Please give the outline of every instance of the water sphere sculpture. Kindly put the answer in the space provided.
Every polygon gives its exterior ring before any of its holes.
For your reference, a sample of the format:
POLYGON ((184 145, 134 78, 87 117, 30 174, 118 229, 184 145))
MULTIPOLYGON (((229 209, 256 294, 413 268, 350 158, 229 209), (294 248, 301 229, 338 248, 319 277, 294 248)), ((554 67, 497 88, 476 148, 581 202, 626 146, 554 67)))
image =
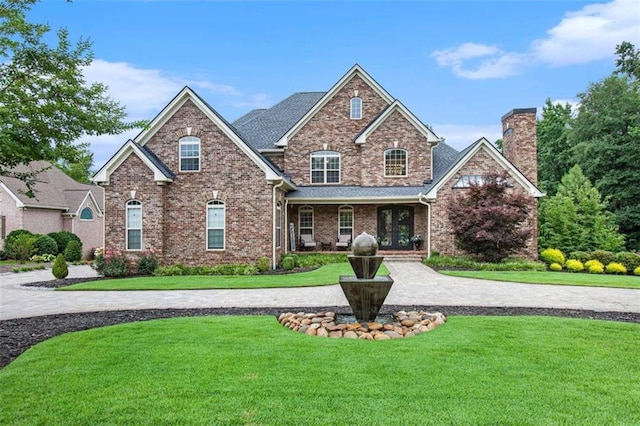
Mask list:
POLYGON ((364 232, 355 238, 352 244, 352 254, 347 256, 356 276, 340 276, 339 282, 357 321, 362 322, 375 321, 394 281, 388 276, 375 277, 384 257, 377 255, 378 244, 375 238, 364 232))

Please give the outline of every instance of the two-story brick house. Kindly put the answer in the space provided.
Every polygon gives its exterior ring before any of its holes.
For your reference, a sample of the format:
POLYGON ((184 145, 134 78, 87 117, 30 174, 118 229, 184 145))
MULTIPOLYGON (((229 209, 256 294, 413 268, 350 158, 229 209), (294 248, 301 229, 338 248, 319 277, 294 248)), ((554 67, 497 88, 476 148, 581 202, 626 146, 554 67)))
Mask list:
POLYGON ((296 93, 271 108, 254 110, 230 124, 188 87, 184 88, 134 140, 127 141, 93 178, 105 188, 105 248, 134 253, 153 249, 165 263, 208 264, 255 261, 266 255, 276 265, 283 253, 297 249, 301 234, 317 242, 316 248, 334 249, 341 235, 355 236, 364 231, 379 237, 381 251, 407 252, 415 248, 410 239, 418 234, 424 238, 422 254, 455 252, 454 239, 445 209, 460 191, 490 172, 508 172, 514 189, 529 194, 531 215, 526 225, 532 234, 523 255, 537 257, 537 198, 542 195, 536 187, 535 109, 516 109, 503 117, 504 156, 483 137, 460 153, 448 145, 356 64, 327 92, 296 93))

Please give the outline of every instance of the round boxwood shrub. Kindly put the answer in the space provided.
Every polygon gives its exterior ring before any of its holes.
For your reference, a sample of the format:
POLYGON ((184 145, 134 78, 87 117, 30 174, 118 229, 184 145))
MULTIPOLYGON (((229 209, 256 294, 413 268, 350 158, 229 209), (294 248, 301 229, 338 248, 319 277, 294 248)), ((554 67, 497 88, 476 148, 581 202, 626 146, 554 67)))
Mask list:
POLYGON ((566 261, 566 267, 569 272, 580 272, 584 270, 584 266, 583 263, 579 260, 574 259, 570 259, 566 261))
POLYGON ((561 265, 565 264, 565 256, 560 250, 556 249, 548 248, 541 252, 540 256, 541 260, 550 265, 553 263, 557 263, 561 265))
POLYGON ((604 265, 599 261, 595 259, 593 259, 584 263, 584 267, 587 269, 590 269, 592 265, 593 266, 595 265, 604 270, 604 265))
POLYGON ((552 271, 562 271, 563 268, 562 265, 556 262, 549 264, 549 269, 552 271))
POLYGON ((612 262, 614 261, 614 256, 612 252, 604 250, 596 250, 592 252, 592 254, 591 258, 600 261, 603 265, 607 265, 612 262))
POLYGON ((70 262, 76 262, 82 259, 82 243, 78 240, 70 240, 67 244, 63 254, 66 260, 70 262))
POLYGON ((635 274, 633 275, 640 276, 640 267, 636 268, 635 268, 633 272, 635 274))
POLYGON ((265 256, 259 258, 258 263, 258 270, 261 272, 265 272, 269 270, 271 266, 269 258, 265 256))
POLYGON ((59 253, 53 264, 52 268, 52 272, 54 276, 58 279, 62 279, 66 278, 69 272, 67 264, 63 255, 59 253))
POLYGON ((69 241, 74 240, 81 242, 80 238, 76 234, 66 231, 62 231, 58 232, 54 232, 47 234, 56 241, 58 248, 58 254, 62 253, 63 255, 69 241))
POLYGON ((638 267, 640 267, 640 255, 630 252, 621 252, 614 255, 614 261, 622 264, 630 271, 634 270, 638 267))
POLYGON ((295 266, 295 259, 290 256, 286 256, 282 258, 281 263, 282 268, 287 271, 293 270, 295 266))
POLYGON ((592 259, 593 259, 590 252, 584 251, 574 251, 569 254, 569 259, 573 259, 578 260, 584 264, 586 262, 592 259))
POLYGON ((54 256, 58 254, 58 249, 56 241, 48 235, 44 235, 38 234, 34 246, 36 252, 35 254, 40 256, 49 255, 54 255, 54 256))
POLYGON ((620 263, 614 262, 610 262, 606 267, 606 272, 609 274, 626 274, 627 270, 625 266, 620 263))

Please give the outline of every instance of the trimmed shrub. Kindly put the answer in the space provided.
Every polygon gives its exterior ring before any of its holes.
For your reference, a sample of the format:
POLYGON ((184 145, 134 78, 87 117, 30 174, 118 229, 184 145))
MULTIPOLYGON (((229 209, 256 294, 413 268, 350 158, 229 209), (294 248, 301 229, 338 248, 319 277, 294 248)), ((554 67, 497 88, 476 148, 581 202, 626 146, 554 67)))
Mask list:
POLYGON ((136 268, 137 273, 143 275, 152 275, 158 266, 158 259, 155 255, 151 254, 152 255, 144 255, 139 257, 137 261, 136 268))
POLYGON ((586 269, 590 269, 592 265, 593 266, 598 266, 598 267, 603 269, 604 271, 604 265, 599 261, 595 259, 593 259, 586 262, 585 262, 584 266, 586 269))
POLYGON ((573 259, 578 260, 584 264, 586 262, 592 259, 593 259, 590 252, 584 251, 574 251, 569 254, 569 259, 573 259))
POLYGON ((258 270, 261 272, 265 272, 271 269, 271 262, 269 258, 265 256, 259 258, 258 263, 258 270))
POLYGON ((311 268, 319 267, 328 264, 347 262, 347 253, 333 254, 314 253, 302 254, 303 253, 295 255, 288 254, 284 257, 292 257, 294 260, 294 267, 311 268))
POLYGON ((30 233, 21 233, 16 235, 11 239, 10 243, 6 243, 4 253, 8 258, 17 260, 21 263, 24 263, 31 258, 31 256, 35 254, 35 250, 34 245, 37 238, 36 236, 30 233))
POLYGON ((563 268, 561 264, 554 262, 549 265, 549 269, 552 271, 556 271, 557 272, 562 271, 563 268))
POLYGON ((626 274, 627 270, 625 266, 620 263, 614 262, 610 262, 606 267, 606 273, 611 274, 626 274))
POLYGON ((635 268, 633 272, 635 274, 633 275, 640 276, 640 267, 636 267, 638 268, 635 268))
POLYGON ((54 232, 47 234, 56 241, 58 248, 58 254, 62 253, 63 255, 69 241, 74 240, 81 242, 80 238, 76 234, 66 231, 62 231, 58 232, 54 232))
POLYGON ((116 278, 125 277, 130 275, 130 261, 126 256, 122 255, 118 255, 110 258, 106 258, 104 265, 102 268, 102 274, 106 277, 111 277, 116 278))
POLYGON ((597 260, 604 265, 608 265, 610 263, 614 261, 614 256, 612 252, 604 250, 596 250, 592 252, 592 254, 591 258, 597 260))
POLYGON ((602 274, 604 271, 603 265, 598 262, 593 264, 588 268, 588 272, 592 274, 602 274))
POLYGON ((281 265, 284 270, 289 271, 294 269, 295 265, 295 259, 290 256, 286 256, 281 259, 281 265))
POLYGON ((178 265, 172 265, 170 266, 161 266, 155 269, 153 273, 154 276, 177 276, 182 275, 182 268, 178 265))
POLYGON ((63 255, 62 254, 58 254, 53 264, 52 268, 52 272, 54 276, 58 279, 63 279, 67 277, 69 272, 67 264, 63 255))
POLYGON ((65 258, 68 262, 76 262, 82 259, 82 245, 81 241, 77 240, 70 240, 67 244, 66 248, 64 249, 63 254, 65 258))
POLYGON ((12 242, 16 240, 20 235, 26 235, 33 236, 34 234, 27 230, 21 229, 16 229, 7 234, 5 240, 5 247, 12 244, 12 242))
POLYGON ((43 256, 44 255, 51 255, 56 256, 58 253, 58 247, 56 241, 48 235, 37 234, 36 237, 37 237, 34 244, 35 254, 43 256))
POLYGON ((557 263, 561 265, 565 264, 565 256, 561 251, 557 249, 548 248, 541 252, 540 256, 541 260, 548 264, 557 263))
POLYGON ((630 252, 622 252, 614 254, 614 261, 622 264, 626 267, 628 271, 632 271, 639 267, 640 267, 640 255, 630 252))
POLYGON ((566 261, 566 267, 569 272, 580 272, 584 270, 584 266, 583 263, 579 260, 574 259, 570 259, 566 261))

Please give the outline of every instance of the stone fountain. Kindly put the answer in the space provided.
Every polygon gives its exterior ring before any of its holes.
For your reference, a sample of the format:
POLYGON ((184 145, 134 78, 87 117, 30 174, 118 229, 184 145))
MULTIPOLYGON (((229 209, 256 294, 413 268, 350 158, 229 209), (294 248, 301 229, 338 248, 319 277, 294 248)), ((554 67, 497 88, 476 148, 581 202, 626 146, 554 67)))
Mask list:
POLYGON ((376 238, 364 232, 355 238, 352 244, 352 255, 348 255, 348 259, 356 276, 348 276, 344 275, 339 277, 339 282, 352 310, 353 314, 358 322, 366 322, 375 321, 394 281, 388 276, 375 277, 384 257, 377 255, 378 246, 376 238))

